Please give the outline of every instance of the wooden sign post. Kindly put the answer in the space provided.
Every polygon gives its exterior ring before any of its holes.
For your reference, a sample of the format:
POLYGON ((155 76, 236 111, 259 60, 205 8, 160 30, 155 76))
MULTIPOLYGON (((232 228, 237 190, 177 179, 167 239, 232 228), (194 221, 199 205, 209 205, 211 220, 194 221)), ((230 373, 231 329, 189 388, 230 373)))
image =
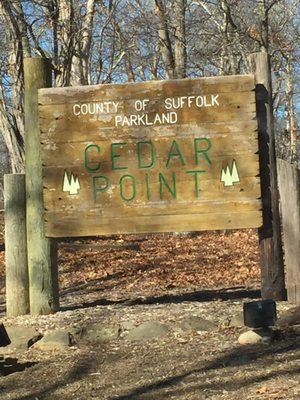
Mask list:
POLYGON ((39 89, 39 111, 41 134, 46 235, 50 237, 85 236, 122 233, 188 231, 259 227, 262 223, 254 75, 247 75, 166 81, 161 81, 69 88, 39 89))
POLYGON ((258 231, 259 237, 262 297, 266 299, 282 300, 286 300, 285 278, 282 249, 279 204, 279 197, 277 179, 276 162, 274 128, 272 103, 271 72, 269 61, 269 57, 267 53, 262 52, 258 53, 253 53, 250 57, 251 70, 255 74, 256 80, 256 100, 259 138, 260 170, 262 198, 263 220, 262 225, 258 231))
POLYGON ((48 314, 57 311, 59 307, 58 280, 57 257, 57 246, 55 241, 47 239, 45 236, 43 220, 43 204, 41 158, 39 142, 38 105, 38 88, 51 86, 51 60, 42 58, 25 58, 24 63, 25 103, 25 148, 26 152, 25 167, 26 175, 25 179, 26 193, 26 221, 29 286, 30 313, 34 315, 48 314))

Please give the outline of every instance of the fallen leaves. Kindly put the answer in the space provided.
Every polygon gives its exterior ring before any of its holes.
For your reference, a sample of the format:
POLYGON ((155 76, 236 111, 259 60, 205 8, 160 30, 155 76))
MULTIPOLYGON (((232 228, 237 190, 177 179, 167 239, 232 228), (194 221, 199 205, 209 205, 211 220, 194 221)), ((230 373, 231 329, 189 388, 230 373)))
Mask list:
POLYGON ((258 248, 258 240, 254 230, 221 233, 200 233, 192 237, 169 234, 147 236, 135 246, 128 248, 127 243, 135 244, 135 237, 125 235, 120 238, 113 238, 101 239, 101 247, 82 248, 75 251, 61 246, 59 252, 60 280, 62 288, 79 285, 85 282, 98 286, 99 290, 142 291, 149 293, 167 290, 171 288, 184 289, 196 289, 236 286, 250 286, 257 285, 260 280, 258 248), (123 245, 116 248, 116 240, 123 245))
MULTIPOLYGON (((85 285, 96 288, 99 292, 112 291, 130 291, 141 292, 146 291, 147 295, 167 291, 171 289, 186 290, 236 286, 255 286, 259 284, 260 278, 257 231, 253 230, 240 230, 234 231, 197 233, 192 235, 168 234, 130 235, 115 236, 108 238, 77 240, 69 240, 59 245, 59 273, 60 285, 62 289, 85 285)), ((0 289, 4 293, 4 280, 5 268, 4 251, 0 255, 0 278, 3 282, 0 289)))

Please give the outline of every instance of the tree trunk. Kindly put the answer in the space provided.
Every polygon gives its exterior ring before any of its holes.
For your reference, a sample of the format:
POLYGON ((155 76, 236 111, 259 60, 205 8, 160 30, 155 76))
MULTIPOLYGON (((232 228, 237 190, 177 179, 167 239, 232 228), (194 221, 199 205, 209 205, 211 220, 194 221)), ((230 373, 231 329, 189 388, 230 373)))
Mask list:
POLYGON ((73 0, 58 0, 57 4, 57 8, 59 11, 59 20, 58 39, 60 46, 58 56, 57 71, 56 80, 57 86, 70 86, 71 78, 72 61, 74 50, 74 32, 73 27, 74 21, 73 0))
POLYGON ((259 17, 260 29, 260 51, 263 52, 268 53, 269 49, 269 27, 268 16, 268 12, 266 4, 266 0, 257 0, 257 5, 259 17))
POLYGON ((5 22, 5 30, 8 46, 8 56, 9 66, 8 71, 11 81, 11 91, 8 96, 2 86, 0 89, 0 130, 2 131, 5 142, 10 155, 11 168, 13 172, 22 172, 24 169, 24 108, 23 104, 24 96, 23 56, 30 57, 31 53, 25 18, 20 0, 16 0, 13 4, 10 2, 0 2, 0 11, 5 22))
POLYGON ((297 131, 295 114, 294 93, 294 89, 292 73, 292 69, 291 54, 287 55, 287 64, 286 87, 286 129, 288 133, 289 131, 290 143, 289 150, 290 160, 292 163, 295 162, 297 155, 297 131))
POLYGON ((94 14, 95 10, 95 0, 87 0, 86 10, 86 14, 82 22, 82 26, 79 34, 76 41, 76 47, 75 54, 72 61, 72 81, 77 83, 81 85, 86 85, 90 84, 90 56, 91 46, 93 27, 94 14))
POLYGON ((168 28, 166 10, 162 0, 155 0, 155 14, 157 18, 158 34, 158 42, 163 62, 165 66, 166 72, 166 79, 173 79, 176 77, 175 66, 175 62, 170 38, 168 28))
POLYGON ((176 0, 174 4, 174 19, 175 23, 174 30, 174 42, 175 68, 175 72, 176 78, 186 78, 186 46, 185 23, 185 12, 186 0, 176 0))

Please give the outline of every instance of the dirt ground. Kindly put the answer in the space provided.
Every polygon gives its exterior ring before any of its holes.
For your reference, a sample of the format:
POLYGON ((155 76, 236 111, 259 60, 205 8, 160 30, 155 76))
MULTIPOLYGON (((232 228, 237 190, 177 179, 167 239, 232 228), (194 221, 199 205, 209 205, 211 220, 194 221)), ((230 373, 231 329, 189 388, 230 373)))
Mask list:
MULTIPOLYGON (((78 332, 90 323, 131 325, 136 326, 146 321, 157 321, 169 327, 169 333, 164 337, 133 341, 128 339, 125 334, 116 339, 101 343, 76 336, 74 345, 66 349, 51 351, 43 351, 31 347, 26 350, 8 354, 5 347, 0 349, 0 354, 13 365, 0 379, 0 400, 60 400, 79 399, 120 400, 195 400, 210 399, 214 400, 267 399, 300 399, 300 334, 296 327, 277 330, 276 339, 271 344, 239 345, 238 338, 245 328, 229 327, 227 322, 242 311, 243 303, 259 297, 259 275, 256 231, 241 231, 226 233, 204 233, 192 236, 160 235, 150 235, 143 237, 127 236, 89 241, 64 242, 59 244, 59 261, 61 296, 61 311, 51 316, 23 316, 8 319, 5 315, 4 252, 0 252, 0 320, 6 325, 31 326, 43 334, 56 329, 65 329, 78 332), (199 316, 215 323, 217 328, 209 332, 192 330, 182 331, 174 328, 184 317, 199 316)), ((279 315, 292 305, 281 301, 277 306, 279 315)))

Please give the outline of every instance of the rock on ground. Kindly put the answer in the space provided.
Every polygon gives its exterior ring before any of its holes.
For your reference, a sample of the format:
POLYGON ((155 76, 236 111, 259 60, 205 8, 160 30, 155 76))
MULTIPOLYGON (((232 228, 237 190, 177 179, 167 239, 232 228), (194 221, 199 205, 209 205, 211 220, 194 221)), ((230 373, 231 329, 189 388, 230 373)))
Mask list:
POLYGON ((241 334, 238 339, 238 342, 243 345, 248 345, 262 343, 269 343, 274 339, 274 335, 275 335, 273 330, 269 328, 266 328, 262 329, 250 330, 241 334))
POLYGON ((169 333, 169 330, 167 326, 162 324, 155 321, 147 321, 138 326, 130 331, 126 337, 126 339, 131 340, 143 340, 147 339, 163 337, 169 333))

